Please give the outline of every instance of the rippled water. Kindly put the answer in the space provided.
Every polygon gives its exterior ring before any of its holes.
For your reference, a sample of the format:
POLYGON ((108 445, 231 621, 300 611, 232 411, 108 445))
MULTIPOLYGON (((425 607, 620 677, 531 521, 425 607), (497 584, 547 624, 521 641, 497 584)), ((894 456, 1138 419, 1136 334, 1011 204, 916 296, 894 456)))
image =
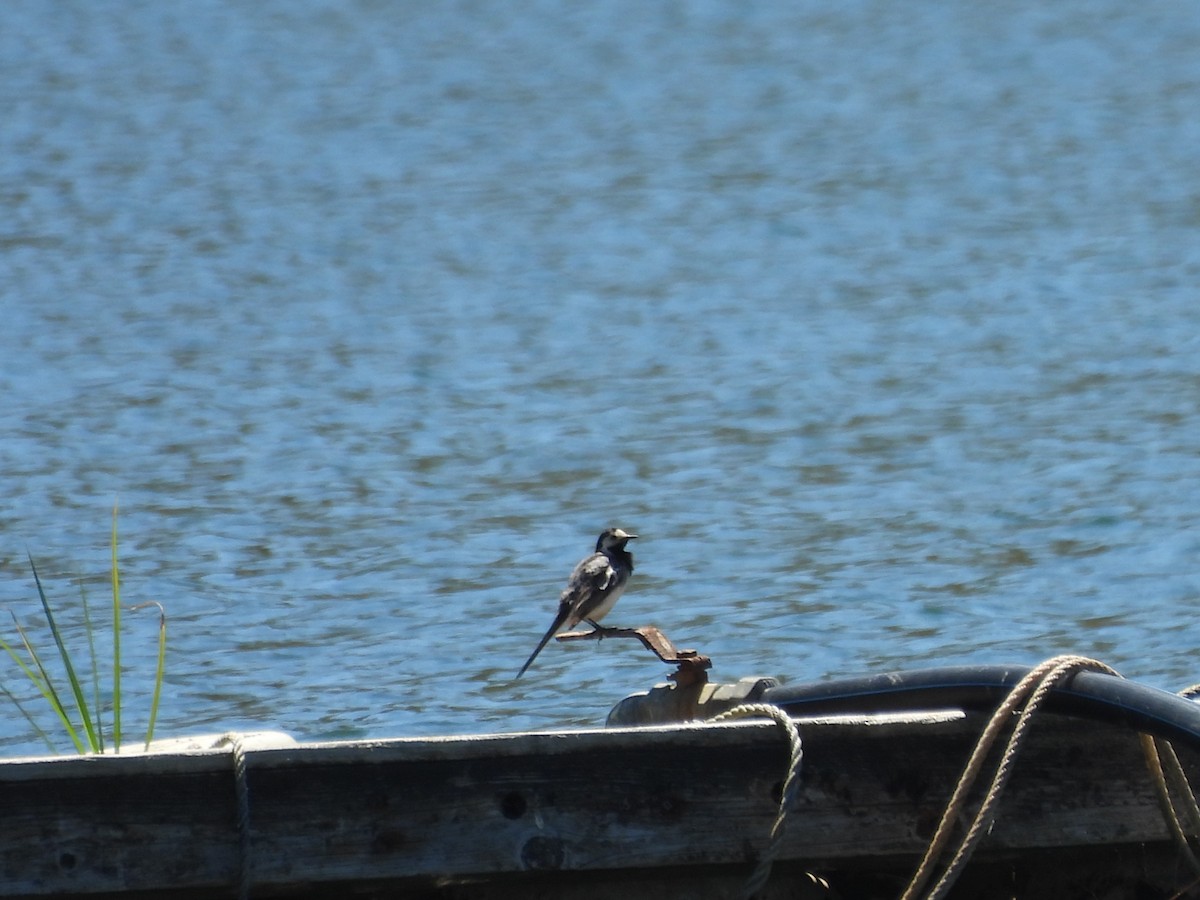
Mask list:
MULTIPOLYGON (((596 724, 618 698, 662 678, 662 665, 619 642, 549 647, 520 683, 510 679, 550 620, 563 579, 608 523, 638 530, 636 579, 608 622, 650 624, 714 657, 716 679, 768 673, 794 681, 946 662, 1034 661, 1063 650, 1093 654, 1150 683, 1175 687, 1198 680, 1196 607, 1200 594, 1200 179, 1200 8, 1182 3, 828 4, 282 3, 125 4, 119 9, 27 0, 7 4, 0 40, 0 390, 6 412, 0 444, 0 573, 4 603, 38 631, 39 611, 24 552, 33 552, 63 619, 76 623, 80 577, 94 605, 105 603, 110 511, 119 498, 124 598, 167 606, 170 647, 160 735, 265 725, 313 739, 596 724)), ((153 652, 153 615, 129 615, 126 729, 139 727, 153 652)), ((17 715, 0 724, 6 753, 43 747, 17 715)), ((1 658, 3 684, 27 695, 20 673, 1 658)))

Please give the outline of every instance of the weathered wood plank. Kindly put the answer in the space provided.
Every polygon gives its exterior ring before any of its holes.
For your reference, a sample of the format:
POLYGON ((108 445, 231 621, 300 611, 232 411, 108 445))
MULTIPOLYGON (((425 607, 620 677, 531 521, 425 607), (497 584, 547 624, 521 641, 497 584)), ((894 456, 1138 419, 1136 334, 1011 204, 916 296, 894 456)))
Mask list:
MULTIPOLYGON (((304 745, 247 752, 255 893, 337 884, 426 886, 475 880, 513 886, 589 871, 616 885, 631 870, 676 872, 748 867, 766 843, 787 761, 785 743, 773 724, 742 722, 728 725, 304 745)), ((189 889, 226 897, 240 866, 233 768, 228 752, 208 751, 166 756, 96 757, 0 762, 5 827, 0 832, 0 893, 7 895, 144 891, 167 895, 189 889)), ((922 852, 982 724, 957 713, 926 716, 828 718, 801 723, 805 747, 802 787, 791 815, 783 857, 813 871, 831 871, 868 857, 912 861, 922 852)), ((983 855, 993 859, 1034 849, 1165 842, 1166 836, 1134 734, 1065 717, 1047 716, 1035 724, 983 855)), ((1200 773, 1195 753, 1180 751, 1190 774, 1200 773)))

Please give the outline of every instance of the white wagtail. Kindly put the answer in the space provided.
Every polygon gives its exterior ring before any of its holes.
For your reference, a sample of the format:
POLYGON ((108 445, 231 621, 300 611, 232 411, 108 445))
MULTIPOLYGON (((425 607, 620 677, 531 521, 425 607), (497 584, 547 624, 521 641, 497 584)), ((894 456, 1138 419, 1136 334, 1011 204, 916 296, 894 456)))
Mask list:
POLYGON ((573 571, 566 587, 561 593, 558 611, 550 627, 516 677, 520 677, 529 667, 553 635, 564 626, 570 628, 586 620, 595 629, 599 629, 598 621, 610 611, 625 588, 634 568, 632 555, 626 549, 627 542, 638 537, 619 528, 609 528, 600 534, 596 544, 595 552, 580 562, 573 571))

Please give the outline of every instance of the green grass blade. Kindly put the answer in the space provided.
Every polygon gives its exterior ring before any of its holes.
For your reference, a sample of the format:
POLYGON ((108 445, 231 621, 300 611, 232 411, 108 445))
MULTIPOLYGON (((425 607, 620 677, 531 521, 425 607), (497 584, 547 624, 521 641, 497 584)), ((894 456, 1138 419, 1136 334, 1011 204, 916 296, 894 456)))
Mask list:
POLYGON ((118 504, 114 502, 112 521, 111 552, 111 572, 113 617, 113 719, 112 736, 114 751, 119 753, 122 735, 121 716, 121 664, 120 641, 121 619, 120 584, 117 549, 118 545, 117 517, 118 513, 118 504))
POLYGON ((37 688, 59 718, 65 730, 79 753, 86 753, 87 749, 71 721, 54 685, 16 616, 10 612, 27 653, 37 669, 36 674, 1 637, 0 643, 37 688))
MULTIPOLYGON (((3 637, 0 637, 0 644, 13 660, 22 670, 29 679, 42 691, 43 687, 40 677, 30 669, 3 637)), ((9 611, 10 614, 17 623, 18 630, 20 633, 20 626, 16 619, 15 614, 9 611)))
POLYGON ((153 738, 153 734, 157 716, 165 667, 166 635, 166 619, 164 607, 159 603, 151 601, 131 608, 131 612, 151 605, 157 607, 159 611, 159 627, 158 652, 155 679, 146 738, 144 748, 148 751, 153 738))
POLYGON ((28 556, 39 595, 51 632, 56 644, 79 712, 86 732, 90 749, 94 752, 99 752, 100 748, 81 685, 76 675, 72 661, 54 617, 41 583, 32 556, 28 556))
POLYGON ((92 708, 95 713, 94 719, 99 747, 99 752, 104 753, 104 735, 102 709, 99 681, 99 666, 95 647, 94 630, 90 613, 90 605, 88 601, 82 577, 79 581, 80 596, 87 636, 92 679, 92 708))

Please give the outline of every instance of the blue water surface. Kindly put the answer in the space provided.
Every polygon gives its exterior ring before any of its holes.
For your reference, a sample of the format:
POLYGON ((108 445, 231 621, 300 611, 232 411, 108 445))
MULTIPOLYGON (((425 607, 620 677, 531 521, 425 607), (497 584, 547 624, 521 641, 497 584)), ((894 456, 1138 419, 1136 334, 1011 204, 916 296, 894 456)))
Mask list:
MULTIPOLYGON (((762 673, 796 681, 945 663, 1033 662, 1064 651, 1091 654, 1148 683, 1176 688, 1200 679, 1200 295, 1200 7, 1174 2, 733 4, 288 2, 90 5, 14 0, 0 30, 0 393, 0 597, 51 654, 25 552, 31 552, 74 646, 84 647, 79 584, 101 617, 109 600, 109 531, 117 501, 124 600, 164 604, 170 645, 159 735, 269 726, 308 740, 597 725, 618 698, 662 679, 665 668, 626 641, 550 646, 520 683, 511 678, 549 622, 566 575, 609 523, 638 531, 636 576, 608 623, 653 625, 714 658, 717 680, 762 673)), ((125 615, 126 730, 144 727, 158 618, 148 609, 125 615)), ((15 712, 0 722, 0 744, 9 755, 46 747, 15 712)), ((39 701, 18 669, 0 656, 0 682, 36 711, 39 701)))

